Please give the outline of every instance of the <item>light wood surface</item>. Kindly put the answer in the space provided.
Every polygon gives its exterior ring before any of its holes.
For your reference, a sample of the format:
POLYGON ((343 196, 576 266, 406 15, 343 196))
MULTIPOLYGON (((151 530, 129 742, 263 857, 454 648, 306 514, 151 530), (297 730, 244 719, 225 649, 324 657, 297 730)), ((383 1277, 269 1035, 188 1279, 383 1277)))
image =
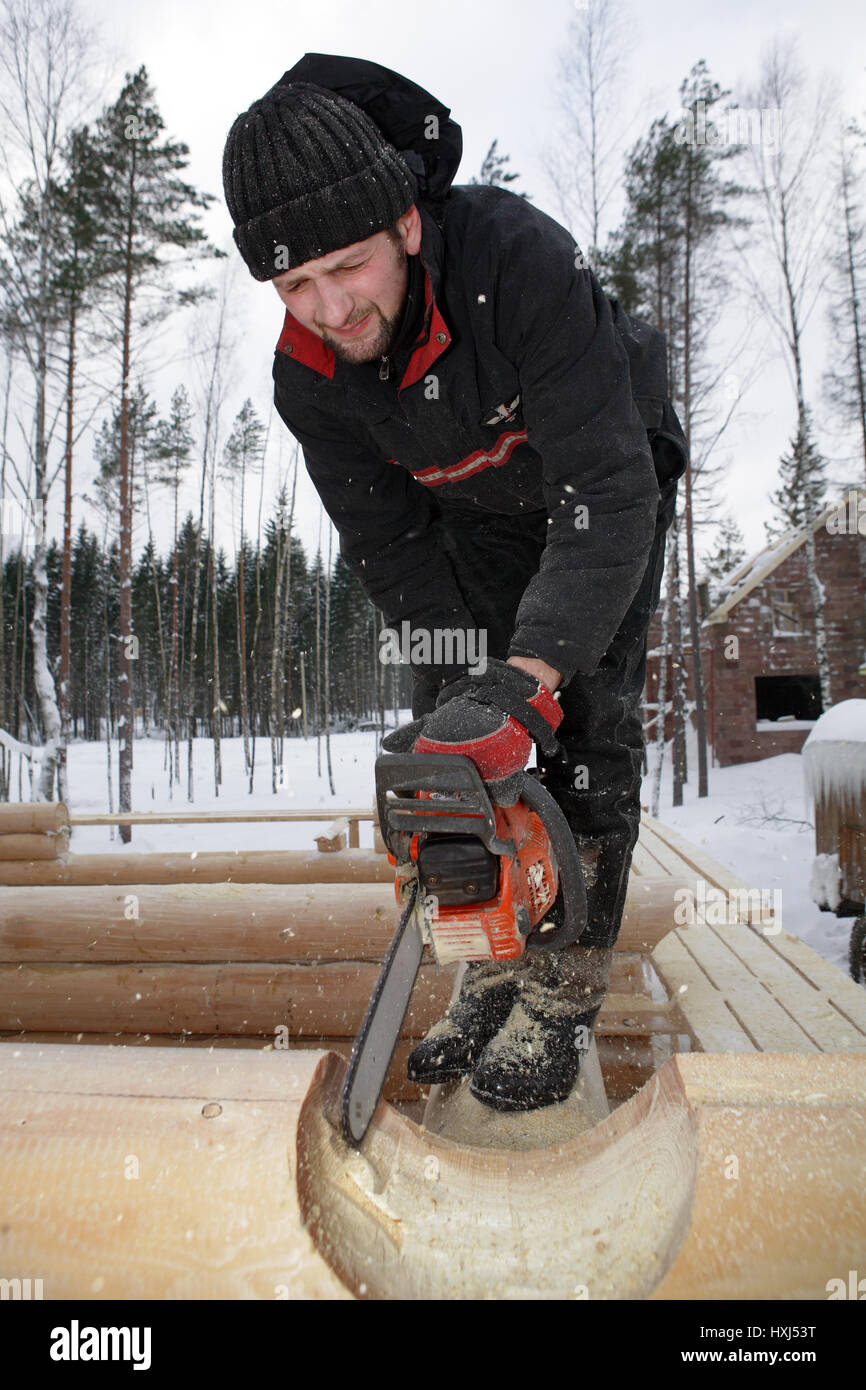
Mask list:
POLYGON ((171 853, 140 853, 68 854, 52 861, 0 861, 0 886, 77 886, 123 884, 241 883, 256 884, 286 884, 308 882, 378 882, 394 884, 394 870, 379 852, 358 849, 344 851, 338 858, 323 859, 318 852, 301 850, 171 853))
POLYGON ((58 831, 70 827, 68 807, 63 802, 37 802, 15 803, 2 802, 0 806, 0 835, 12 834, 41 834, 58 831))
POLYGON ((827 1280, 864 1266, 866 1207, 862 1200, 862 1157, 866 1143, 866 1059, 764 1055, 678 1057, 665 1065, 639 1093, 590 1131, 548 1148, 540 1183, 538 1152, 500 1152, 451 1143, 382 1104, 361 1152, 346 1148, 330 1121, 343 1078, 343 1061, 321 1053, 68 1047, 22 1048, 0 1046, 0 1144, 5 1164, 0 1203, 0 1259, 4 1269, 43 1279, 45 1298, 387 1298, 536 1300, 622 1298, 826 1298, 827 1280))

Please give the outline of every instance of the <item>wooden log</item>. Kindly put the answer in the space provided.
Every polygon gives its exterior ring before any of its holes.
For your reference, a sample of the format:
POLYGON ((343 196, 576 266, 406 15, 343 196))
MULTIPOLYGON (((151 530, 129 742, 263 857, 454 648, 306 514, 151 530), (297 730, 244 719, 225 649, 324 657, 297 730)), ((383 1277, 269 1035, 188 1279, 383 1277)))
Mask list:
POLYGON ((64 802, 37 802, 35 803, 0 803, 0 835, 13 834, 47 833, 69 828, 70 822, 68 808, 64 802))
POLYGON ((0 1152, 5 1173, 0 1196, 0 1268, 43 1279, 44 1298, 131 1299, 343 1299, 350 1295, 323 1262, 304 1229, 295 1197, 296 1129, 300 1103, 321 1060, 321 1052, 271 1052, 73 1047, 17 1048, 7 1043, 0 1050, 0 1152))
POLYGON ((866 1058, 817 1057, 817 1071, 805 1073, 801 1057, 679 1057, 665 1064, 640 1092, 592 1130, 546 1150, 540 1190, 538 1151, 519 1153, 453 1146, 381 1106, 359 1157, 335 1145, 329 1117, 338 1101, 343 1068, 330 1059, 323 1063, 301 1108, 298 1126, 298 1198, 314 1241, 341 1281, 362 1297, 428 1299, 502 1298, 826 1298, 827 1277, 861 1266, 866 1245, 866 1205, 862 1201, 862 1156, 866 1135, 866 1058), (738 1180, 732 1184, 723 1161, 734 1150, 739 1161, 738 1180))
POLYGON ((0 889, 0 961, 187 961, 232 962, 255 961, 365 960, 381 962, 400 917, 392 883, 283 885, 252 884, 124 885, 82 888, 46 887, 0 889))
POLYGON ((0 886, 76 886, 122 884, 238 883, 285 884, 308 882, 394 882, 394 869, 374 850, 346 851, 336 859, 323 859, 314 851, 240 851, 234 852, 70 854, 55 861, 11 861, 0 863, 0 886))
POLYGON ((383 1101, 360 1152, 345 1146, 333 1124, 345 1072, 341 1058, 321 1053, 0 1045, 0 1266, 43 1281, 44 1299, 267 1298, 490 1299, 512 1300, 668 1298, 685 1299, 826 1299, 829 1279, 865 1265, 866 1207, 862 1200, 862 1157, 866 1144, 866 1057, 815 1056, 806 1070, 799 1055, 681 1056, 668 1061, 643 1089, 592 1130, 546 1150, 539 1183, 539 1154, 460 1147, 425 1131, 383 1101), (735 1182, 724 1159, 733 1151, 739 1163, 735 1182))
MULTIPOLYGON (((379 964, 349 962, 307 966, 260 963, 216 965, 146 964, 86 965, 74 964, 0 965, 0 1029, 89 1032, 268 1034, 286 1039, 325 1035, 352 1038, 358 1031, 379 974, 379 964)), ((402 1036, 420 1038, 445 1013, 450 997, 452 972, 422 965, 402 1030, 402 1036)))
MULTIPOLYGON (((274 886, 265 884, 116 885, 109 887, 0 887, 0 961, 188 960, 199 961, 383 959, 399 917, 392 879, 390 883, 319 884, 274 886)), ((673 926, 675 879, 636 880, 631 889, 617 946, 621 951, 649 951, 673 926)))
MULTIPOLYGON (((235 1049, 242 1048, 261 1052, 280 1051, 275 1045, 273 1035, 169 1034, 107 1032, 54 1032, 33 1030, 19 1033, 0 1032, 0 1042, 14 1041, 29 1046, 45 1044, 82 1047, 109 1046, 120 1048, 235 1049)), ((416 1044, 416 1039, 399 1039, 385 1081, 382 1094, 387 1102, 416 1102, 424 1098, 428 1089, 408 1080, 406 1064, 410 1052, 416 1044)), ((348 1062, 354 1041, 350 1038, 313 1036, 292 1039, 290 1050, 332 1051, 348 1062)))
POLYGON ((34 860, 38 861, 54 859, 68 848, 68 831, 60 831, 56 833, 8 833, 0 834, 0 861, 34 860))

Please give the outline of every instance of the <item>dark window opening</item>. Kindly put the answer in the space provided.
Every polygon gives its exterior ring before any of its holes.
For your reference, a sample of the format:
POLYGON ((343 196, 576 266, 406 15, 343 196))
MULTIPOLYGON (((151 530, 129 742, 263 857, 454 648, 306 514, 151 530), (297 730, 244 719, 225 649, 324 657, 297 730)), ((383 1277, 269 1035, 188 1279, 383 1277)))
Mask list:
POLYGON ((790 635, 802 635, 802 625, 798 602, 797 590, 780 589, 772 591, 772 613, 774 634, 781 636, 790 635))
POLYGON ((756 707, 757 721, 766 720, 776 721, 780 719, 815 720, 822 714, 822 706, 819 677, 815 675, 788 675, 788 676, 755 677, 756 707))

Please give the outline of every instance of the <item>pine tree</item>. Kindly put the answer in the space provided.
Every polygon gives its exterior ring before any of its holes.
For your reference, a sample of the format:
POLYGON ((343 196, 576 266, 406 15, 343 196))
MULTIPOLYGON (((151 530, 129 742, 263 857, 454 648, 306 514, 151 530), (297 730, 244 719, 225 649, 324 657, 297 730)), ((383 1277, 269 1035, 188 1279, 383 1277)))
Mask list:
MULTIPOLYGON (((471 177, 468 182, 473 185, 504 186, 520 178, 518 173, 506 170, 505 166, 510 162, 510 155, 498 155, 497 150, 498 139, 494 139, 482 162, 479 178, 471 177)), ((523 191, 516 195, 531 201, 531 196, 523 191)))
POLYGON ((243 404, 235 419, 224 450, 221 476, 239 488, 240 496, 239 516, 240 538, 238 550, 236 590, 237 594, 239 678, 240 707, 245 766, 247 773, 251 772, 250 735, 247 676, 246 605, 245 556, 246 545, 245 526, 245 493, 247 474, 261 471, 264 458, 264 428, 254 408, 252 401, 248 398, 243 404))
POLYGON ((789 455, 783 455, 780 464, 781 487, 771 496, 780 516, 789 528, 805 530, 805 548, 807 577, 812 596, 817 664, 824 711, 832 705, 832 687, 828 655, 824 611, 824 589, 817 572, 817 554, 815 542, 815 524, 821 512, 826 491, 825 462, 812 441, 809 414, 805 407, 799 413, 798 426, 789 455))
POLYGON ((734 519, 728 516, 723 519, 718 530, 715 549, 705 558, 703 568, 705 576, 710 580, 720 581, 741 565, 746 558, 745 542, 741 531, 734 519))
POLYGON ((61 746, 58 764, 58 788, 61 799, 68 800, 66 749, 68 738, 70 662, 71 658, 71 594, 73 478, 76 388, 81 333, 85 316, 97 306, 102 279, 111 269, 111 257, 105 257, 99 233, 99 198, 102 172, 98 155, 87 126, 70 131, 63 149, 65 176, 53 192, 60 232, 52 259, 53 295, 57 306, 63 308, 66 327, 66 431, 64 469, 63 573, 61 609, 59 705, 61 724, 61 746))
MULTIPOLYGON (((114 252, 116 299, 121 318, 120 423, 120 690, 119 809, 130 810, 133 745, 133 710, 131 648, 132 497, 129 446, 129 392, 134 320, 163 319, 171 307, 194 303, 204 291, 172 288, 165 283, 180 261, 169 262, 164 253, 174 247, 186 262, 201 254, 220 255, 207 242, 197 216, 215 200, 213 195, 201 194, 179 177, 188 164, 188 146, 162 139, 164 128, 144 66, 128 76, 116 103, 102 112, 96 127, 96 139, 106 175, 101 213, 103 237, 114 252), (152 288, 155 301, 147 307, 145 292, 152 288)), ((121 839, 127 843, 131 837, 129 826, 121 827, 121 839)))
POLYGON ((779 467, 780 487, 771 497, 782 524, 773 528, 774 536, 787 529, 800 529, 817 518, 823 508, 826 491, 826 464, 812 440, 809 412, 804 410, 799 417, 797 430, 791 442, 790 452, 782 456, 779 467))
POLYGON ((179 729, 180 707, 179 684, 179 589, 178 518, 180 486, 191 461, 193 438, 191 429, 192 413, 185 387, 181 385, 173 391, 169 418, 158 423, 152 453, 155 469, 155 481, 170 490, 173 509, 173 528, 171 590, 172 619, 167 724, 168 740, 172 751, 169 756, 170 784, 180 781, 179 754, 179 729))

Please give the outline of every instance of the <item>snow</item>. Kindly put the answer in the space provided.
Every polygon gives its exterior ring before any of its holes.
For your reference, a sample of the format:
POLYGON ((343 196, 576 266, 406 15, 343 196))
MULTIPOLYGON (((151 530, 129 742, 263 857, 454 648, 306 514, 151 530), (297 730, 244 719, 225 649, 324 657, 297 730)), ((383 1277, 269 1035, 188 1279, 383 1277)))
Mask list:
MULTIPOLYGON (((670 756, 664 759, 660 819, 737 874, 749 887, 771 894, 781 888, 783 927, 847 973, 847 953, 851 922, 820 911, 812 899, 810 883, 814 851, 814 832, 804 786, 804 758, 794 753, 728 768, 710 767, 710 797, 697 799, 696 744, 689 730, 689 776, 682 808, 672 808, 670 756)), ((186 799, 186 747, 181 746, 181 782, 169 797, 163 738, 136 739, 132 780, 133 806, 139 811, 318 809, 372 809, 374 798, 373 768, 379 742, 378 730, 332 735, 331 750, 335 795, 329 792, 324 738, 321 742, 321 776, 317 771, 316 738, 285 740, 285 783, 272 795, 270 741, 258 738, 255 747, 255 791, 248 795, 241 738, 222 739, 223 783, 219 797, 214 795, 212 744, 196 739, 194 757, 195 804, 186 799)), ((182 852, 311 849, 325 822, 283 822, 134 826, 130 850, 182 852)), ((72 812, 106 812, 105 744, 76 742, 69 749, 69 802, 72 812)), ((70 848, 76 852, 125 852, 117 831, 101 827, 75 827, 70 848)), ((649 802, 655 751, 652 747, 641 796, 645 805, 649 802)), ((372 847, 372 822, 360 823, 360 847, 372 847)), ((112 773, 116 785, 117 743, 112 744, 112 773)), ((410 711, 402 710, 399 723, 409 722, 410 711)), ((387 728, 393 728, 393 714, 388 713, 387 728)))
POLYGON ((847 805, 856 806, 866 794, 866 699, 851 699, 832 707, 818 719, 802 750, 807 786, 813 800, 832 798, 847 805))
POLYGON ((866 743, 866 699, 850 699, 834 705, 816 721, 814 731, 807 742, 808 746, 823 740, 832 741, 848 740, 857 743, 866 743))
MULTIPOLYGON (((852 922, 821 911, 812 899, 811 880, 816 838, 805 785, 803 756, 791 753, 725 768, 709 766, 709 797, 697 798, 697 750, 693 730, 689 729, 688 760, 690 781, 685 785, 683 807, 672 808, 670 758, 666 757, 659 819, 731 870, 750 887, 766 892, 782 891, 782 921, 784 929, 804 942, 848 975, 847 954, 852 922)), ((655 751, 649 750, 649 774, 645 774, 640 798, 648 806, 655 751)))
POLYGON ((814 858, 810 886, 812 899, 816 904, 835 910, 841 900, 840 889, 840 870, 838 853, 820 854, 814 858))
POLYGON ((731 570, 717 581, 713 587, 714 608, 720 607, 731 598, 732 594, 737 593, 747 588, 752 581, 772 571, 784 551, 789 545, 793 537, 793 531, 788 531, 772 545, 763 547, 731 570))
POLYGON ((810 730, 814 729, 815 721, 809 720, 788 719, 783 717, 778 720, 765 719, 756 721, 755 727, 757 732, 769 732, 776 733, 791 730, 799 731, 810 730))
POLYGON ((20 742, 13 737, 4 730, 0 728, 0 746, 5 747, 10 753, 14 753, 29 758, 34 757, 38 758, 43 750, 39 747, 35 747, 20 742))
MULTIPOLYGON (((250 795, 244 765, 242 737, 223 738, 220 743, 223 775, 219 796, 214 791, 212 742, 206 739, 194 740, 194 803, 187 801, 187 746, 180 742, 180 782, 169 795, 164 737, 136 738, 133 751, 132 804, 135 811, 178 813, 202 810, 251 812, 308 809, 354 808, 372 811, 375 795, 373 768, 379 741, 378 730, 331 735, 331 751, 335 796, 329 792, 325 740, 321 739, 321 777, 317 772, 317 742, 315 737, 285 739, 283 784, 271 794, 271 741, 260 737, 256 738, 254 793, 250 795)), ((315 849, 314 836, 325 833, 327 822, 272 822, 133 826, 129 850, 182 852, 315 849)), ((107 813, 105 743, 77 742, 69 744, 69 807, 73 813, 107 813)), ((124 852, 116 829, 112 840, 109 827, 75 826, 69 848, 77 853, 124 852)), ((372 848, 372 822, 360 823, 360 847, 372 848)), ((112 776, 117 806, 117 740, 112 740, 112 776)), ((388 712, 386 730, 394 728, 393 712, 388 712)), ((408 722, 412 714, 404 709, 399 722, 408 722)))

